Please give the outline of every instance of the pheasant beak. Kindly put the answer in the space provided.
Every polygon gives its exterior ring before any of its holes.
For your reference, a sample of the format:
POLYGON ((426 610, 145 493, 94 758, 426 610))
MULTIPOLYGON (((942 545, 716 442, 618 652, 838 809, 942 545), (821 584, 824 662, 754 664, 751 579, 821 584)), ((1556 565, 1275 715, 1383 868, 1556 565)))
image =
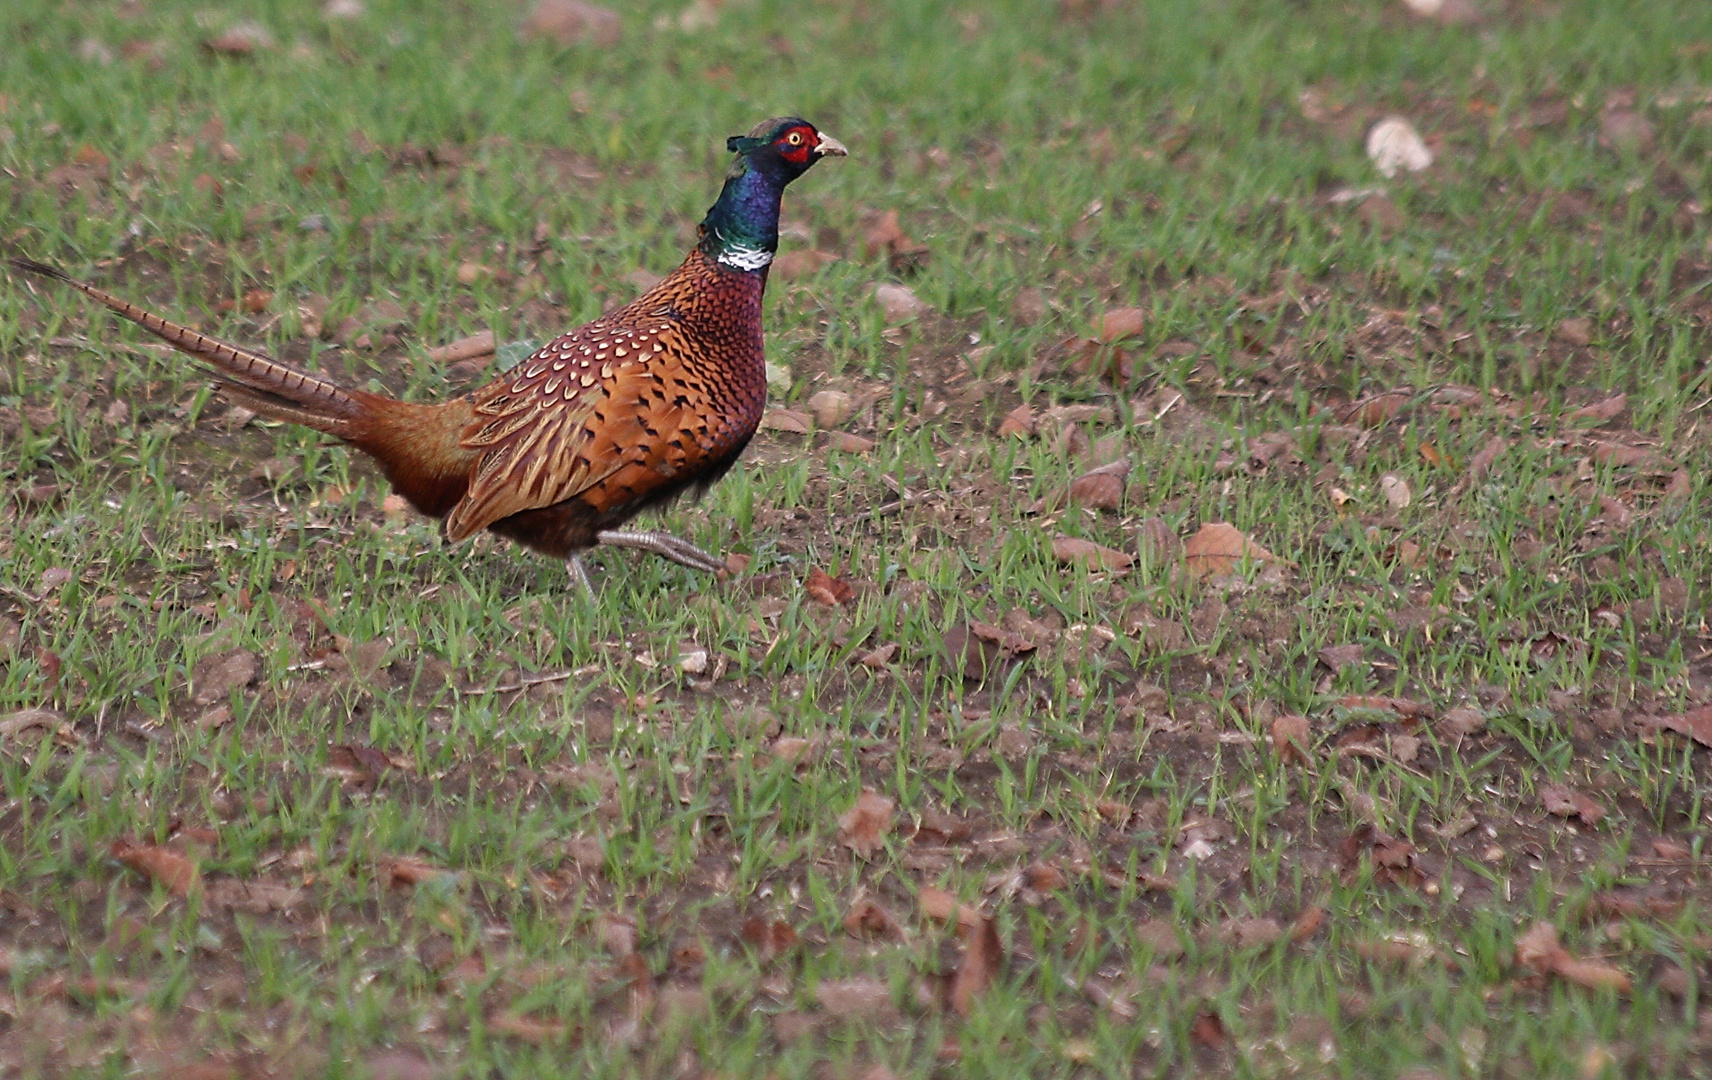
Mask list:
POLYGON ((835 156, 848 156, 848 150, 841 142, 821 132, 815 149, 816 157, 835 156))

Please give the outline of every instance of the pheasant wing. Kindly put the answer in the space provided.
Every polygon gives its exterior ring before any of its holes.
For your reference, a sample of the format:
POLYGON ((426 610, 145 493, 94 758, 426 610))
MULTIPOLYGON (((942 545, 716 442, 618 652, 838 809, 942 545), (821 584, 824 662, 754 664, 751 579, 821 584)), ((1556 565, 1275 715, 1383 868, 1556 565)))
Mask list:
POLYGON ((542 347, 507 376, 476 392, 475 416, 460 438, 461 446, 481 453, 464 497, 446 518, 447 539, 459 541, 515 513, 552 506, 591 488, 647 454, 649 389, 654 385, 646 363, 665 348, 663 340, 673 324, 664 322, 644 327, 614 327, 593 323, 542 347))

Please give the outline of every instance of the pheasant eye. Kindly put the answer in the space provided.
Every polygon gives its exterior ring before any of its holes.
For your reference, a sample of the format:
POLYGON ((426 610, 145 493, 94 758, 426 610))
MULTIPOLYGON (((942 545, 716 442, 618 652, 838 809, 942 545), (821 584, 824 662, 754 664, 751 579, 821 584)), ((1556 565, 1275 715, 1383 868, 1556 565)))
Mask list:
POLYGON ((793 131, 787 137, 787 142, 794 147, 801 146, 804 141, 804 137, 800 131, 793 131))

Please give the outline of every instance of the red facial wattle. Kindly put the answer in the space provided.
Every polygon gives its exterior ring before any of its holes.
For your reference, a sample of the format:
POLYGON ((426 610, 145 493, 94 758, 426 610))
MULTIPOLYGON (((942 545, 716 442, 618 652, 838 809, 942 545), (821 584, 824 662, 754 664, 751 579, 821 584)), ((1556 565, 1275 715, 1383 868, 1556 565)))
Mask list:
POLYGON ((775 143, 784 159, 794 164, 807 166, 814 149, 818 142, 818 135, 813 129, 806 127, 797 127, 788 132, 775 143))

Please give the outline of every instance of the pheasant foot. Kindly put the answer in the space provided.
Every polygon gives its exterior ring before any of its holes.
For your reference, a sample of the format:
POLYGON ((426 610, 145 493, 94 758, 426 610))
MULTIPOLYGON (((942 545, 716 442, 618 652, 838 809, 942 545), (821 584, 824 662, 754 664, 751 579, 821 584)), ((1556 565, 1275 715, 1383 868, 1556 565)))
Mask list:
POLYGON ((658 531, 605 530, 597 534, 597 541, 602 544, 644 550, 689 568, 715 574, 726 566, 724 562, 690 543, 669 533, 658 531))

